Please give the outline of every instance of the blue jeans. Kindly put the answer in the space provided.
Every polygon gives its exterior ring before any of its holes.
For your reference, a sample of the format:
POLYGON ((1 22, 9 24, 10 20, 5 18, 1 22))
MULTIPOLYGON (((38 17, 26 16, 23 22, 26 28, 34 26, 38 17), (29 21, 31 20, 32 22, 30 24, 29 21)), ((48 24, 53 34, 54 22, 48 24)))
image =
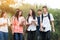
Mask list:
POLYGON ((4 32, 1 32, 0 30, 0 40, 8 40, 8 33, 4 32))
POLYGON ((14 40, 23 40, 23 34, 21 33, 14 33, 14 40))

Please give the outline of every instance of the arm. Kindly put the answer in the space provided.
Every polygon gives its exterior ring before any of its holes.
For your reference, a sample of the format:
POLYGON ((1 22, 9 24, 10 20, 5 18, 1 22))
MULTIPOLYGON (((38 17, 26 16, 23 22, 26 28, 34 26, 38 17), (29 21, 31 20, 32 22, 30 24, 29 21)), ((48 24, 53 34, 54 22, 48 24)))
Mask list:
POLYGON ((43 31, 42 21, 41 23, 40 21, 40 31, 43 31))
POLYGON ((54 33, 55 32, 54 23, 54 21, 51 21, 52 25, 52 29, 54 33))
POLYGON ((33 19, 32 24, 35 23, 33 24, 37 26, 38 25, 37 16, 36 19, 33 19))
POLYGON ((37 26, 37 21, 32 21, 31 25, 32 24, 33 24, 37 26))
POLYGON ((26 21, 24 17, 22 17, 19 24, 21 26, 26 26, 26 21))
POLYGON ((7 25, 7 23, 0 23, 0 27, 3 26, 7 25))
POLYGON ((43 31, 43 27, 42 16, 40 14, 40 31, 43 31))
POLYGON ((53 32, 55 32, 54 23, 54 19, 52 14, 50 14, 50 19, 51 17, 50 21, 51 19, 51 24, 53 32))
POLYGON ((0 23, 0 27, 3 26, 4 26, 4 25, 0 23))

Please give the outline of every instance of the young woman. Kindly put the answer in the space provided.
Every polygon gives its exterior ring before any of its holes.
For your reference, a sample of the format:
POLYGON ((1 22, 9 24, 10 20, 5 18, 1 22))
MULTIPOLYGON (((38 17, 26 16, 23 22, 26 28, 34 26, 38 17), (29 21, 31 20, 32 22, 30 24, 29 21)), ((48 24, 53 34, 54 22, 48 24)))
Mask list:
POLYGON ((12 31, 14 36, 14 40, 23 40, 23 27, 25 23, 25 20, 23 16, 22 15, 22 11, 20 9, 19 12, 18 10, 13 18, 12 23, 12 31))
POLYGON ((7 17, 7 13, 6 12, 2 12, 1 14, 0 23, 0 40, 8 40, 8 25, 10 25, 10 22, 8 18, 7 17))
POLYGON ((35 39, 36 35, 35 37, 36 33, 36 29, 37 23, 37 18, 35 14, 35 11, 32 9, 30 9, 27 20, 28 24, 29 25, 27 30, 28 32, 28 40, 37 40, 35 39))

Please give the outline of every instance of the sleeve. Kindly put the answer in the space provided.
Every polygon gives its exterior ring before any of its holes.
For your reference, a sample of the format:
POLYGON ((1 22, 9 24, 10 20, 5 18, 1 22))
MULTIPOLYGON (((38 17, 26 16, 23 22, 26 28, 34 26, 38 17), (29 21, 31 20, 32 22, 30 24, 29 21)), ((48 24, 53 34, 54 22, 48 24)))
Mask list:
POLYGON ((25 21, 25 18, 23 16, 22 21, 25 21))
POLYGON ((26 22, 26 21, 24 17, 22 19, 24 26, 26 22))
POLYGON ((12 17, 11 22, 12 25, 16 25, 17 23, 17 21, 15 17, 12 17))
POLYGON ((36 16, 36 23, 38 26, 38 21, 36 16))
POLYGON ((52 19, 49 20, 54 21, 54 18, 52 14, 50 14, 50 18, 52 19))
POLYGON ((3 19, 2 21, 0 17, 0 25, 3 24, 3 19))
POLYGON ((40 15, 40 22, 42 22, 42 15, 40 15))

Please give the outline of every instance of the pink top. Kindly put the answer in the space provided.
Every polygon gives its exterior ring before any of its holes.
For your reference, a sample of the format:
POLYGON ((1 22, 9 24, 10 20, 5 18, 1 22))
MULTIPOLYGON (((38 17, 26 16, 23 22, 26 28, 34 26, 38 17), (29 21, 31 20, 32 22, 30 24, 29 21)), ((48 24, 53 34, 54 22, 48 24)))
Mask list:
POLYGON ((12 23, 12 32, 15 33, 23 33, 23 26, 19 26, 19 24, 23 21, 25 21, 24 17, 20 17, 18 22, 17 18, 13 18, 12 23))

